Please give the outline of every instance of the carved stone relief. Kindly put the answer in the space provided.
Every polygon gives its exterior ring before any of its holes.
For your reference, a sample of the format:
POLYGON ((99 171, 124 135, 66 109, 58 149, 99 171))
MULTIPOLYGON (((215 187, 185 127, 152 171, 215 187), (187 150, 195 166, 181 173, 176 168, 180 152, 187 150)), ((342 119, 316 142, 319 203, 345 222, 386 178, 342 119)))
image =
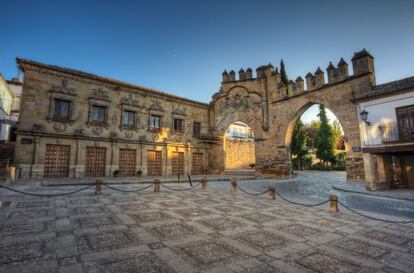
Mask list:
POLYGON ((62 79, 61 84, 62 85, 52 85, 51 90, 49 91, 54 92, 60 93, 73 95, 76 94, 75 89, 73 88, 68 87, 68 83, 66 79, 62 79))
POLYGON ((159 100, 155 99, 156 100, 152 100, 152 104, 149 106, 149 110, 157 111, 162 112, 164 112, 164 109, 161 104, 159 100))
POLYGON ((97 87, 99 88, 93 90, 93 93, 92 93, 90 98, 93 99, 106 101, 110 101, 109 94, 100 87, 97 87))
POLYGON ((60 132, 64 132, 66 130, 67 126, 65 123, 58 122, 54 122, 53 127, 55 131, 60 132))
POLYGON ((133 137, 133 131, 127 130, 127 132, 126 130, 124 134, 126 139, 127 137, 129 139, 133 137))
POLYGON ((92 128, 92 133, 97 136, 99 136, 103 134, 103 129, 100 127, 96 127, 92 128))
POLYGON ((139 101, 134 99, 134 93, 132 91, 128 91, 128 96, 126 97, 122 97, 121 99, 121 103, 127 105, 135 107, 140 107, 139 102, 139 101))

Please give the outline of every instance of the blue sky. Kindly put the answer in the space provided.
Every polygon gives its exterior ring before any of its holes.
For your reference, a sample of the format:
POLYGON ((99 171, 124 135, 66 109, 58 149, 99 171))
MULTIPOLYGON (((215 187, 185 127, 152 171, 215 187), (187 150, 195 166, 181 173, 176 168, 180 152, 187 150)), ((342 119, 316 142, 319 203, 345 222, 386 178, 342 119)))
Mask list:
POLYGON ((342 56, 349 63, 354 52, 366 48, 374 55, 378 84, 414 75, 414 21, 412 17, 414 1, 317 1, 217 1, 121 1, 1 1, 2 11, 0 21, 2 28, 2 41, 0 45, 0 72, 8 79, 17 75, 15 56, 77 69, 153 88, 208 103, 212 94, 219 89, 222 71, 257 66, 271 62, 277 65, 283 57, 290 78, 302 77, 309 71, 314 72, 318 65, 325 69, 330 61, 337 63, 342 56))

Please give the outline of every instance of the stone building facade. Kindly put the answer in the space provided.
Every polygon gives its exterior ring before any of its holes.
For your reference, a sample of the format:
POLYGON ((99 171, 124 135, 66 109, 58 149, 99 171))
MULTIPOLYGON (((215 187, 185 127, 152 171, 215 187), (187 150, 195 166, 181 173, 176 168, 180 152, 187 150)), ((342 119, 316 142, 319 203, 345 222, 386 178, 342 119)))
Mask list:
POLYGON ((117 81, 69 69, 46 65, 26 60, 17 59, 19 66, 24 73, 24 83, 15 159, 18 164, 18 172, 22 178, 59 177, 109 176, 160 175, 174 175, 192 173, 205 173, 208 168, 209 145, 201 137, 208 133, 209 105, 117 81))
POLYGON ((331 64, 327 67, 327 83, 323 72, 319 67, 314 74, 308 73, 305 78, 306 82, 300 77, 286 85, 282 84, 279 72, 270 64, 256 68, 256 78, 251 69, 240 70, 238 80, 234 71, 224 72, 220 91, 214 94, 210 104, 201 103, 150 89, 70 69, 53 66, 17 58, 17 62, 24 75, 23 93, 16 151, 16 160, 21 177, 35 178, 61 176, 73 177, 127 175, 167 175, 205 173, 213 174, 224 172, 225 166, 224 134, 231 123, 238 121, 246 123, 253 131, 255 138, 255 168, 258 173, 290 177, 290 143, 294 126, 301 114, 314 104, 323 104, 337 116, 344 130, 346 142, 348 180, 364 180, 364 172, 358 123, 358 113, 354 98, 369 93, 375 83, 373 58, 366 50, 355 53, 352 62, 354 74, 349 74, 347 63, 342 58, 336 67, 331 64))

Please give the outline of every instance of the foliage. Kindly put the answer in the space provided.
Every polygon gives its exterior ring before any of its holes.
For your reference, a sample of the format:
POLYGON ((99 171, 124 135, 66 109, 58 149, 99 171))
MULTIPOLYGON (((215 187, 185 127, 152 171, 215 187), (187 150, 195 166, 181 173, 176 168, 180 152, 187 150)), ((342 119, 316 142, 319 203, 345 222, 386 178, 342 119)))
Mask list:
POLYGON ((343 133, 342 128, 340 124, 336 119, 331 126, 332 130, 333 141, 334 149, 340 149, 341 143, 341 138, 343 133))
POLYGON ((308 137, 308 147, 311 149, 315 149, 315 142, 320 126, 320 121, 318 120, 313 120, 310 124, 306 124, 305 127, 308 137))
POLYGON ((331 165, 334 170, 343 171, 347 170, 346 169, 346 153, 347 152, 343 151, 335 155, 335 157, 331 165))
POLYGON ((292 162, 292 169, 295 170, 306 170, 311 168, 312 164, 312 156, 309 154, 305 156, 299 161, 297 157, 293 158, 292 159, 291 164, 292 162), (300 167, 299 165, 300 162, 300 167))
POLYGON ((281 82, 286 86, 288 86, 288 83, 289 81, 285 68, 285 66, 282 58, 280 64, 280 68, 281 82))
POLYGON ((326 164, 334 160, 334 145, 333 140, 334 142, 333 136, 332 129, 329 123, 326 113, 325 107, 322 105, 320 105, 320 111, 318 115, 320 120, 320 127, 316 139, 315 143, 316 149, 316 155, 322 162, 322 164, 326 164))
POLYGON ((326 171, 333 171, 332 166, 321 163, 323 162, 319 162, 315 164, 314 164, 309 167, 309 170, 313 170, 326 171))
POLYGON ((309 155, 309 150, 307 146, 307 142, 308 138, 305 128, 304 124, 299 120, 296 125, 294 129, 292 138, 291 149, 292 156, 295 156, 296 164, 297 169, 301 170, 303 167, 305 159, 306 156, 309 155))

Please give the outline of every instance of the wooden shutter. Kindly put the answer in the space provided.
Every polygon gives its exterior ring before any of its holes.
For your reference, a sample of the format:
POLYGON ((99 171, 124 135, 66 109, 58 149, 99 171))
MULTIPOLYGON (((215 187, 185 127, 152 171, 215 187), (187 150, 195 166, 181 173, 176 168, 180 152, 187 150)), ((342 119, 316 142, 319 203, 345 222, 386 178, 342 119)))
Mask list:
POLYGON ((184 153, 182 152, 172 152, 172 175, 183 175, 184 173, 185 162, 184 157, 184 153))
POLYGON ((44 176, 47 177, 67 177, 69 172, 70 150, 70 145, 51 145, 47 144, 46 147, 45 163, 44 176))
POLYGON ((135 176, 136 160, 136 150, 130 149, 120 149, 119 162, 119 167, 120 175, 123 176, 135 176))
POLYGON ((105 176, 106 158, 106 148, 98 147, 88 147, 86 148, 85 169, 85 176, 94 177, 96 177, 105 176))
POLYGON ((147 164, 148 170, 147 172, 149 176, 161 176, 162 174, 162 152, 160 151, 148 151, 148 157, 147 164))
POLYGON ((192 174, 204 174, 204 160, 203 153, 193 153, 192 161, 192 165, 193 169, 192 170, 192 174))
POLYGON ((396 109, 397 120, 400 139, 401 141, 414 140, 414 105, 409 105, 411 106, 401 107, 396 109))

